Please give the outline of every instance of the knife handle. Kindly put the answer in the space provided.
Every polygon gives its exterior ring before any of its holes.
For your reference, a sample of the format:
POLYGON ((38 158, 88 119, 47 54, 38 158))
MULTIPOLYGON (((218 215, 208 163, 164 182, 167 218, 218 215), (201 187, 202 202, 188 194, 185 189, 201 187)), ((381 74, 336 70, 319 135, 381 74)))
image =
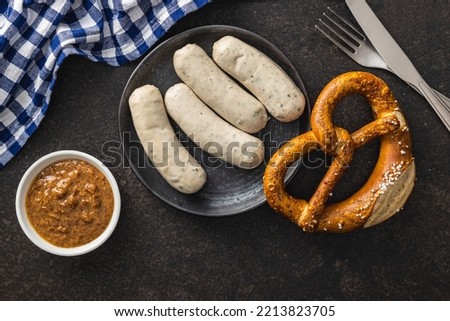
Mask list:
POLYGON ((445 95, 434 89, 433 90, 438 97, 444 104, 446 107, 447 105, 447 109, 450 113, 450 98, 446 97, 445 95))
POLYGON ((450 130, 450 106, 436 94, 426 82, 422 80, 418 84, 418 89, 419 91, 433 108, 446 127, 449 132, 450 130))

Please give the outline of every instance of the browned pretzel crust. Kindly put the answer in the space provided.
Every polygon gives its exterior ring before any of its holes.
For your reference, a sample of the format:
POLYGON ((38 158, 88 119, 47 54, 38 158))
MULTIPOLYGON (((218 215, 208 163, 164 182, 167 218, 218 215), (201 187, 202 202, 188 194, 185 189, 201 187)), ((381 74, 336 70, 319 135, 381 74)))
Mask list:
POLYGON ((345 232, 378 224, 395 214, 402 208, 413 188, 415 177, 415 165, 411 150, 411 141, 408 127, 404 117, 391 91, 385 82, 370 73, 360 72, 348 72, 335 78, 323 89, 314 106, 311 117, 312 130, 293 139, 281 147, 272 157, 265 171, 263 183, 265 195, 270 206, 308 232, 345 232), (327 155, 333 156, 332 164, 309 201, 296 198, 286 192, 284 182, 287 167, 307 153, 321 148, 327 155), (352 159, 354 151, 376 137, 380 137, 380 154, 376 165, 368 180, 360 190, 346 200, 330 205, 325 205, 329 196, 352 159), (375 120, 351 134, 342 128, 333 125, 332 116, 334 109, 343 98, 355 94, 360 94, 367 98, 372 108, 375 120))

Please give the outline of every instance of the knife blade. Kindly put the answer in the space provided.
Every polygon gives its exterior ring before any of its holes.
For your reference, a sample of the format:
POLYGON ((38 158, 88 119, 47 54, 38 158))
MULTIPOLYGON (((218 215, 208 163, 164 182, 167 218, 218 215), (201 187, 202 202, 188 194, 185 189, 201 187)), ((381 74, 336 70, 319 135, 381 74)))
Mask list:
POLYGON ((444 102, 434 93, 416 69, 414 65, 377 17, 365 0, 346 0, 347 5, 372 44, 396 75, 422 94, 434 109, 439 117, 444 123, 448 131, 450 131, 450 106, 446 106, 444 102))

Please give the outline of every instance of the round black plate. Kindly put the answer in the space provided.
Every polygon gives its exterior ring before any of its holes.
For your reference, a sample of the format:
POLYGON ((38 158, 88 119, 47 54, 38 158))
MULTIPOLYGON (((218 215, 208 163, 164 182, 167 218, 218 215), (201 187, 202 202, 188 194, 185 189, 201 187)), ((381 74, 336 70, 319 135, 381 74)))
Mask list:
MULTIPOLYGON (((231 26, 213 26, 200 27, 186 31, 169 39, 151 51, 138 66, 131 76, 123 92, 119 108, 119 129, 122 146, 132 168, 138 177, 146 187, 158 197, 167 203, 179 209, 190 213, 215 217, 242 213, 262 205, 266 200, 263 192, 262 179, 265 167, 272 154, 285 142, 309 129, 309 122, 310 106, 305 87, 295 68, 282 52, 267 40, 251 32, 231 26), (232 35, 248 43, 264 53, 278 64, 293 80, 305 95, 307 104, 304 113, 299 120, 289 123, 282 123, 274 119, 269 120, 267 126, 256 135, 265 142, 265 162, 255 169, 248 170, 233 168, 221 161, 213 158, 198 149, 179 128, 176 124, 172 123, 180 139, 193 155, 202 165, 208 176, 207 183, 200 191, 192 195, 185 195, 172 188, 159 174, 148 159, 140 143, 134 128, 128 104, 128 99, 133 90, 146 84, 152 84, 159 88, 163 97, 168 88, 180 81, 173 68, 172 60, 174 52, 188 43, 195 43, 201 46, 210 56, 213 43, 225 35, 232 35)), ((289 170, 285 178, 287 182, 298 169, 298 165, 293 165, 289 170)))

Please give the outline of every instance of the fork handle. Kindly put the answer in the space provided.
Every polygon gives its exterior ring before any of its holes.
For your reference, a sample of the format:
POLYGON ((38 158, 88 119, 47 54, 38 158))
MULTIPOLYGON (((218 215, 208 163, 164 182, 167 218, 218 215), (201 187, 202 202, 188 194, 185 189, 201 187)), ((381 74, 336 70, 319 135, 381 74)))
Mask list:
POLYGON ((417 89, 433 108, 446 127, 450 133, 450 105, 443 100, 446 100, 438 96, 434 90, 423 80, 418 83, 417 89))

